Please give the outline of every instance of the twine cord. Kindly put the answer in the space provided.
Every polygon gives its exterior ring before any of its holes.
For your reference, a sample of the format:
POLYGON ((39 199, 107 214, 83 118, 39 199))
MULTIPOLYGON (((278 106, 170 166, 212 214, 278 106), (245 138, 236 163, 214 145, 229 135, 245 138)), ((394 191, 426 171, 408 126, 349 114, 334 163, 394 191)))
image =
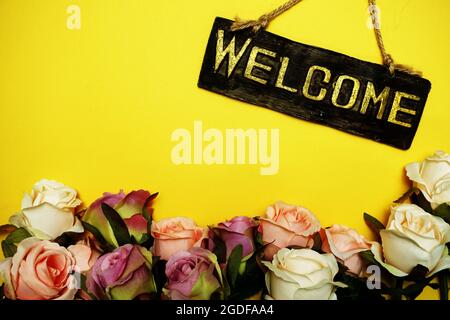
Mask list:
POLYGON ((413 69, 412 67, 401 64, 396 64, 390 54, 388 54, 385 48, 383 38, 381 32, 378 14, 378 10, 376 8, 376 0, 368 0, 371 19, 375 35, 380 52, 382 57, 383 63, 389 70, 392 76, 396 71, 401 71, 413 75, 422 76, 421 72, 413 69))
POLYGON ((241 30, 252 27, 255 33, 262 28, 266 28, 269 23, 274 19, 291 8, 303 0, 290 0, 279 7, 270 12, 263 15, 257 20, 242 20, 238 17, 236 17, 235 21, 232 26, 230 30, 235 31, 241 30))
MULTIPOLYGON (((378 47, 382 57, 383 63, 388 69, 392 76, 397 71, 401 71, 413 75, 422 76, 422 73, 408 66, 394 63, 392 56, 388 54, 385 48, 383 39, 380 28, 378 13, 376 9, 376 0, 368 0, 371 19, 378 47)), ((231 31, 236 31, 251 28, 256 32, 267 27, 270 22, 280 15, 293 7, 303 0, 289 0, 279 7, 268 13, 264 14, 256 20, 242 20, 238 17, 236 17, 234 22, 231 27, 231 31)))

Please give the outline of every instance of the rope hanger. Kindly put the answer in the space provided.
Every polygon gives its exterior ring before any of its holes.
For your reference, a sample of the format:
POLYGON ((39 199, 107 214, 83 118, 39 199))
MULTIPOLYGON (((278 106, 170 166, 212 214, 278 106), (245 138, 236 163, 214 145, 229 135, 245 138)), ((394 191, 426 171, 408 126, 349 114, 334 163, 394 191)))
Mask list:
MULTIPOLYGON (((269 23, 280 15, 293 7, 303 0, 289 0, 277 8, 261 16, 256 20, 241 20, 238 16, 235 20, 231 28, 232 31, 236 31, 251 28, 256 32, 267 27, 269 23)), ((383 39, 379 25, 379 18, 376 9, 371 12, 371 19, 378 47, 382 57, 383 65, 387 67, 392 76, 397 71, 401 71, 411 75, 422 76, 422 73, 408 66, 401 64, 396 64, 390 54, 388 54, 385 48, 383 39)), ((376 0, 368 0, 369 8, 372 8, 376 6, 376 0)))

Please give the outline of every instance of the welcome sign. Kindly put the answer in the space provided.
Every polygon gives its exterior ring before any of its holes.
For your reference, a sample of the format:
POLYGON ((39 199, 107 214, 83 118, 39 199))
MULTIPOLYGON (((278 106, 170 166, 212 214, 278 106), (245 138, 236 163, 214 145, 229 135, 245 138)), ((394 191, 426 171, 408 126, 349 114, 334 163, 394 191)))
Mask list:
POLYGON ((207 46, 198 84, 199 87, 243 101, 267 108, 298 118, 318 123, 406 150, 410 147, 418 127, 431 86, 430 82, 423 78, 398 71, 392 76, 384 66, 363 61, 331 51, 295 42, 261 29, 255 33, 250 29, 232 32, 231 27, 233 21, 222 18, 216 18, 207 46))

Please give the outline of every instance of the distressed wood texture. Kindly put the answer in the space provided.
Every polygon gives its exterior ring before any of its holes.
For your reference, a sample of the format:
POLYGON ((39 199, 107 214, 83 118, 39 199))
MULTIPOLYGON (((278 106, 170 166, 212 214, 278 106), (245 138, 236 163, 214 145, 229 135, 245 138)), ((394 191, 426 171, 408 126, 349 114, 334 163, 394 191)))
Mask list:
POLYGON ((295 42, 263 30, 253 33, 251 29, 233 32, 229 29, 233 21, 222 18, 216 18, 207 46, 198 84, 202 88, 236 99, 267 108, 301 119, 318 123, 406 150, 410 147, 418 127, 431 85, 427 79, 396 71, 393 77, 384 66, 363 61, 331 51, 295 42))

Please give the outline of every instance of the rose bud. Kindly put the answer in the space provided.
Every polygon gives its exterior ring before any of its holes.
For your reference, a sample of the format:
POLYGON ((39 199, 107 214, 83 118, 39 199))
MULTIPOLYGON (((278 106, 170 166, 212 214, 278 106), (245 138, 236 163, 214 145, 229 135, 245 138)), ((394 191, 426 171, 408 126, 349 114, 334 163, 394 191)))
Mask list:
POLYGON ((243 250, 242 254, 242 258, 245 262, 255 251, 254 236, 254 231, 257 225, 253 219, 248 217, 243 216, 239 216, 232 219, 228 221, 220 223, 215 227, 213 229, 220 239, 225 243, 226 249, 226 257, 228 258, 231 253, 236 246, 242 245, 243 250))
POLYGON ((147 297, 156 291, 156 286, 152 272, 152 254, 142 246, 128 244, 118 248, 112 252, 101 256, 96 262, 88 274, 86 282, 88 291, 94 295, 97 299, 106 300, 130 300, 142 297, 147 297))
MULTIPOLYGON (((127 226, 130 233, 139 243, 147 233, 147 220, 143 215, 143 208, 151 194, 147 191, 141 190, 137 191, 132 191, 126 195, 122 191, 118 194, 106 193, 100 198, 93 202, 89 207, 85 213, 82 220, 97 228, 108 243, 117 247, 118 245, 117 241, 107 219, 104 214, 102 208, 102 204, 106 204, 113 208, 122 218, 127 226)), ((146 208, 147 210, 151 210, 151 208, 146 208)))
POLYGON ((185 251, 181 251, 174 254, 169 258, 166 267, 166 274, 168 281, 163 291, 168 298, 174 300, 206 300, 210 299, 211 295, 221 287, 222 283, 222 276, 220 268, 217 261, 217 257, 211 252, 203 248, 195 247, 185 251))
POLYGON ((261 232, 263 242, 266 247, 264 252, 266 260, 272 260, 273 255, 282 248, 290 246, 295 246, 307 248, 312 248, 314 242, 313 235, 320 230, 320 223, 313 213, 307 209, 302 207, 289 205, 282 202, 279 202, 274 205, 267 208, 266 217, 260 219, 259 232, 261 232))

